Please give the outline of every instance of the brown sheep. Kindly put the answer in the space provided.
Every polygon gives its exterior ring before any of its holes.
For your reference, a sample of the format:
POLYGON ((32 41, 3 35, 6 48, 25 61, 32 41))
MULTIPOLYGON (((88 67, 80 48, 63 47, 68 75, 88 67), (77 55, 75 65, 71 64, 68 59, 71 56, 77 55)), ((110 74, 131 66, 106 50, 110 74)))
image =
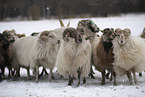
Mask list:
POLYGON ((111 41, 112 41, 113 38, 114 40, 115 33, 114 35, 114 30, 111 28, 107 28, 103 30, 103 34, 96 43, 92 44, 94 45, 93 50, 93 63, 96 69, 102 73, 102 85, 106 84, 105 83, 105 70, 107 70, 113 74, 114 78, 114 85, 116 85, 116 74, 113 69, 113 65, 110 63, 113 63, 113 55, 112 53, 113 49, 112 47, 113 45, 111 41))

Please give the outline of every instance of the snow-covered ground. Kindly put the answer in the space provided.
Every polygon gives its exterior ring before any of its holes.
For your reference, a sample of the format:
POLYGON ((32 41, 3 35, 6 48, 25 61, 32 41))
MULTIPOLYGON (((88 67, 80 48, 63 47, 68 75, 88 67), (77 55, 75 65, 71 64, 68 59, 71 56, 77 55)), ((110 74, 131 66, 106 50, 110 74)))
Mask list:
MULTIPOLYGON (((64 79, 60 78, 60 77, 56 71, 56 68, 54 68, 54 75, 55 79, 53 79, 50 83, 48 80, 48 75, 44 75, 39 81, 39 83, 35 83, 35 78, 31 70, 32 79, 28 80, 26 71, 25 69, 21 69, 21 78, 20 78, 16 81, 12 81, 12 79, 7 77, 8 73, 8 70, 6 70, 6 76, 0 84, 0 97, 30 97, 28 96, 37 97, 88 97, 145 97, 145 73, 143 73, 143 77, 139 77, 137 73, 138 83, 137 85, 129 85, 129 82, 126 76, 119 77, 118 75, 117 79, 118 85, 114 86, 112 82, 108 80, 106 80, 106 85, 101 86, 101 73, 95 70, 95 79, 90 79, 92 78, 87 77, 87 81, 86 84, 81 84, 80 87, 77 87, 77 80, 74 81, 74 85, 70 86, 67 86, 68 80, 67 76, 64 79)), ((145 26, 145 14, 126 14, 128 15, 123 15, 115 17, 109 17, 101 18, 103 17, 93 18, 89 18, 92 20, 101 28, 99 29, 103 29, 107 27, 120 28, 124 29, 125 28, 130 28, 133 36, 137 36, 141 34, 142 31, 145 26)), ((0 32, 4 32, 2 31, 7 30, 15 29, 17 33, 24 33, 28 36, 33 32, 37 32, 46 30, 50 30, 61 27, 60 26, 59 21, 55 19, 53 20, 49 20, 29 21, 16 21, 4 22, 0 22, 0 32)), ((75 27, 76 27, 79 20, 83 19, 85 18, 77 18, 75 19, 63 19, 64 24, 67 25, 68 21, 71 20, 71 22, 70 26, 75 27)), ((41 67, 40 70, 42 69, 41 67)))

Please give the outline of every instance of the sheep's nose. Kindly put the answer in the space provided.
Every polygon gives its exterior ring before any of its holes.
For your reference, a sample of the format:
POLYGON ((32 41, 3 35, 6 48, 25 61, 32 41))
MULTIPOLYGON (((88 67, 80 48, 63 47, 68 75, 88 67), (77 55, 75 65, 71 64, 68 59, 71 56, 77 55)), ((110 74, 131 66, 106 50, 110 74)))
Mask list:
POLYGON ((82 42, 82 40, 83 39, 79 38, 79 41, 82 42))
POLYGON ((122 39, 121 41, 120 41, 122 45, 123 43, 122 39))
POLYGON ((120 45, 123 45, 125 43, 122 39, 120 42, 120 45))
POLYGON ((60 42, 60 40, 58 40, 57 43, 58 45, 60 42))

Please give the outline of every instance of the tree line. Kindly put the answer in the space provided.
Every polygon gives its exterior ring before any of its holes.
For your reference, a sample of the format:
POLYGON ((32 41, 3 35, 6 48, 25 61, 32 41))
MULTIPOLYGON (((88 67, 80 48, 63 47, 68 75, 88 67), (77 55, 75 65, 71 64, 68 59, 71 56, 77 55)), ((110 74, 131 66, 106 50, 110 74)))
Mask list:
POLYGON ((37 20, 43 18, 47 18, 45 19, 52 18, 66 18, 85 17, 93 17, 102 16, 115 15, 120 13, 137 12, 145 12, 145 0, 0 0, 0 19, 1 21, 6 19, 7 18, 16 18, 25 19, 25 18, 33 20, 37 20))

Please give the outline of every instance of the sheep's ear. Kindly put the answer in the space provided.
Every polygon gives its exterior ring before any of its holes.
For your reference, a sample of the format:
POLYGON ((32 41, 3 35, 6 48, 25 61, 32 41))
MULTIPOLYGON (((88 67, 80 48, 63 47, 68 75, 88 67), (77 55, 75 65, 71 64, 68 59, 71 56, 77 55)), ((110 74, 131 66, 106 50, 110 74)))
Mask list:
POLYGON ((61 25, 61 27, 65 27, 64 24, 60 18, 59 21, 61 25))
POLYGON ((122 30, 120 28, 116 28, 115 31, 115 35, 116 35, 122 30))
POLYGON ((8 30, 4 30, 6 31, 3 31, 3 34, 8 33, 8 30))
POLYGON ((122 30, 120 28, 116 28, 115 31, 116 32, 118 32, 122 30))
POLYGON ((128 35, 131 35, 131 30, 129 28, 125 28, 124 31, 125 31, 130 34, 128 35))
POLYGON ((11 32, 14 33, 15 33, 15 29, 12 29, 11 32))

